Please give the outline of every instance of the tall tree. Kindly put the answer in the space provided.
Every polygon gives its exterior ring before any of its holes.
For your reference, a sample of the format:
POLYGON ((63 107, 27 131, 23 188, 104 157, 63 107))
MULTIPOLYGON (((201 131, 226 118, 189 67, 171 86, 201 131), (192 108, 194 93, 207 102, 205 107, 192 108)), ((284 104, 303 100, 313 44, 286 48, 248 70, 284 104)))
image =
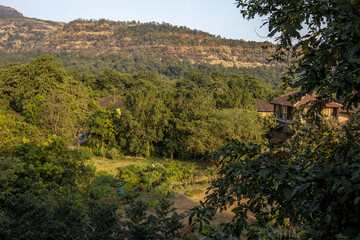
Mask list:
POLYGON ((91 136, 90 143, 96 147, 102 147, 106 144, 109 146, 116 146, 117 144, 116 137, 120 127, 119 125, 120 123, 121 112, 120 109, 101 107, 91 115, 88 120, 89 132, 91 136), (99 145, 97 142, 95 141, 99 141, 99 145))
POLYGON ((2 89, 0 98, 9 103, 10 108, 24 116, 27 122, 31 123, 48 132, 54 134, 61 136, 70 141, 75 137, 78 127, 82 122, 87 112, 88 104, 88 95, 87 90, 80 82, 76 81, 66 73, 65 69, 60 66, 51 55, 44 55, 27 64, 19 65, 11 65, 5 68, 0 71, 0 89, 2 89))
POLYGON ((345 102, 349 107, 353 104, 357 105, 360 101, 360 48, 359 44, 360 38, 360 2, 356 0, 322 0, 308 1, 304 0, 296 1, 265 0, 260 2, 256 0, 236 0, 243 16, 248 19, 252 19, 257 15, 264 16, 268 19, 263 23, 269 27, 269 37, 275 36, 276 46, 276 51, 272 57, 276 60, 288 62, 288 78, 284 78, 286 82, 290 83, 295 75, 299 77, 293 86, 301 86, 301 95, 315 92, 326 101, 330 101, 334 94, 338 98, 345 97, 345 102))
POLYGON ((126 145, 131 153, 140 154, 147 156, 149 156, 154 144, 162 140, 164 135, 164 131, 168 123, 170 113, 164 102, 165 96, 165 92, 159 89, 152 81, 158 81, 155 76, 141 75, 136 75, 136 87, 131 88, 125 96, 122 119, 123 126, 124 130, 121 135, 121 138, 126 141, 126 145))

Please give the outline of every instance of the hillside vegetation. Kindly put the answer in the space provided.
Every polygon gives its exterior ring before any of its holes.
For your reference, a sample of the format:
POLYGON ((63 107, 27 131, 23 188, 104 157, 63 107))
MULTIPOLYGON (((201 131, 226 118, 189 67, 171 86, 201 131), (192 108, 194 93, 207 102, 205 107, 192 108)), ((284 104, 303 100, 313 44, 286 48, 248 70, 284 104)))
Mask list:
POLYGON ((261 47, 263 43, 225 39, 204 32, 183 27, 175 26, 165 23, 160 24, 155 22, 148 23, 130 22, 118 22, 106 20, 76 20, 69 23, 46 21, 24 17, 15 10, 5 7, 0 7, 0 52, 15 54, 37 51, 48 53, 72 53, 76 55, 99 56, 117 55, 127 59, 136 57, 163 60, 175 59, 181 61, 187 61, 195 63, 221 64, 225 67, 253 67, 266 65, 266 59, 271 51, 261 47))
POLYGON ((262 137, 268 132, 272 119, 263 119, 256 112, 255 98, 266 98, 275 93, 258 79, 245 75, 226 76, 218 71, 208 74, 188 71, 183 79, 168 81, 151 72, 123 73, 109 68, 100 74, 81 73, 65 69, 50 55, 43 55, 26 64, 10 64, 0 69, 0 200, 0 239, 35 239, 27 236, 34 236, 38 239, 60 239, 58 232, 67 239, 165 239, 183 238, 185 234, 183 216, 177 214, 171 206, 172 193, 181 188, 190 197, 202 192, 203 175, 214 176, 217 167, 198 169, 196 160, 210 160, 209 152, 220 149, 230 138, 246 141, 267 141, 262 137), (141 156, 151 159, 160 158, 164 160, 147 162, 142 158, 142 163, 115 169, 116 176, 101 172, 96 173, 95 167, 87 161, 96 156, 104 161, 119 159, 124 154, 133 158, 141 156), (152 200, 145 203, 135 201, 142 194, 151 196, 152 200), (117 205, 109 205, 108 203, 130 203, 124 210, 117 205), (88 136, 80 147, 79 136, 88 136), (137 229, 146 226, 139 236, 137 229), (27 210, 23 203, 28 203, 31 210, 27 210), (123 217, 116 215, 120 211, 124 212, 123 217), (156 213, 147 210, 151 206, 156 213), (99 105, 108 102, 109 106, 99 105))

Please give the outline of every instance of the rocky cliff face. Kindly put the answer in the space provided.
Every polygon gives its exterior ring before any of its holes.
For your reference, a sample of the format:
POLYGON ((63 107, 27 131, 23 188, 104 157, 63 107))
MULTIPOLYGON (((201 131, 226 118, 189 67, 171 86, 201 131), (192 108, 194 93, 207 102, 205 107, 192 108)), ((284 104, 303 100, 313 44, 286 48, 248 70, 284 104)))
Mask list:
POLYGON ((11 17, 0 18, 0 51, 8 53, 17 53, 38 50, 51 53, 73 53, 77 55, 106 55, 117 54, 125 58, 144 57, 159 59, 170 59, 185 60, 196 63, 222 64, 226 67, 254 67, 266 64, 266 59, 272 51, 261 49, 262 43, 223 39, 204 32, 166 24, 150 23, 142 24, 134 22, 118 22, 103 20, 96 21, 78 20, 68 23, 47 21, 22 17, 22 14, 13 9, 5 7, 0 7, 6 16, 17 16, 16 19, 11 17))

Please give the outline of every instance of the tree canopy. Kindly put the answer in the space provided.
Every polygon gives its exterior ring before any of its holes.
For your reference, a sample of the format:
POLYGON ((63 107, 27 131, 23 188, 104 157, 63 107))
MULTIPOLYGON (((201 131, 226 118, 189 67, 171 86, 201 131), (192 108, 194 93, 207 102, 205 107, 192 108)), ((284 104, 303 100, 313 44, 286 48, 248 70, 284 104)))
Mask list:
POLYGON ((25 121, 38 127, 50 134, 60 135, 67 140, 72 140, 76 134, 77 129, 80 125, 88 110, 88 95, 87 90, 82 83, 74 80, 61 65, 56 62, 54 57, 50 55, 44 55, 34 60, 30 63, 21 65, 14 64, 0 70, 0 101, 6 103, 0 107, 5 110, 11 109, 25 117, 25 121))
POLYGON ((268 26, 270 38, 274 36, 277 44, 276 51, 272 58, 276 60, 283 61, 288 63, 286 82, 291 83, 296 87, 301 87, 301 95, 315 92, 322 100, 329 101, 334 97, 345 99, 344 103, 349 107, 356 105, 360 102, 360 44, 360 1, 354 0, 322 0, 308 1, 302 0, 298 1, 292 0, 288 1, 270 0, 261 1, 253 0, 236 0, 237 4, 245 18, 250 19, 257 15, 268 17, 264 24, 268 26), (297 79, 293 82, 295 75, 297 79))

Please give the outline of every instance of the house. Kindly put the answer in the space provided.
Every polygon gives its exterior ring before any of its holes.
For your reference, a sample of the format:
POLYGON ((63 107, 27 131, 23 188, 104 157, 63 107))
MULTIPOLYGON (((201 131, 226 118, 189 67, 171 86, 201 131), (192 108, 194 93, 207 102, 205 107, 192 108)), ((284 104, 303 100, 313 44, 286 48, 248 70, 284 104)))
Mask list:
MULTIPOLYGON (((311 106, 311 103, 317 101, 316 96, 314 95, 305 95, 300 101, 292 102, 288 99, 298 93, 297 92, 293 92, 281 96, 269 102, 274 105, 274 113, 277 118, 279 122, 289 123, 293 123, 294 114, 296 109, 298 109, 307 105, 311 106)), ((339 118, 339 113, 343 105, 335 102, 328 102, 325 106, 321 113, 324 116, 331 117, 337 119, 339 118)))
POLYGON ((264 101, 260 99, 255 99, 257 104, 257 111, 260 115, 264 117, 266 116, 270 116, 274 114, 274 106, 271 104, 264 101))
POLYGON ((339 121, 340 123, 344 123, 350 120, 353 115, 357 112, 360 111, 360 106, 356 108, 354 107, 352 107, 352 108, 348 110, 344 109, 340 109, 339 116, 339 121))
MULTIPOLYGON (((360 111, 360 106, 359 104, 356 108, 353 104, 352 107, 349 109, 341 108, 339 114, 339 121, 340 123, 344 123, 350 120, 354 114, 360 111)), ((345 100, 345 98, 341 98, 343 99, 339 99, 339 102, 344 102, 345 100)))
MULTIPOLYGON (((309 105, 313 102, 317 100, 315 95, 306 95, 302 97, 300 101, 295 102, 291 102, 290 98, 298 92, 292 92, 281 96, 275 99, 270 102, 274 107, 274 114, 276 117, 279 124, 273 131, 273 135, 278 138, 285 140, 289 137, 289 125, 293 124, 296 116, 296 109, 309 105)), ((335 119, 339 121, 342 106, 343 105, 335 102, 328 102, 325 106, 321 113, 324 116, 335 119)))

